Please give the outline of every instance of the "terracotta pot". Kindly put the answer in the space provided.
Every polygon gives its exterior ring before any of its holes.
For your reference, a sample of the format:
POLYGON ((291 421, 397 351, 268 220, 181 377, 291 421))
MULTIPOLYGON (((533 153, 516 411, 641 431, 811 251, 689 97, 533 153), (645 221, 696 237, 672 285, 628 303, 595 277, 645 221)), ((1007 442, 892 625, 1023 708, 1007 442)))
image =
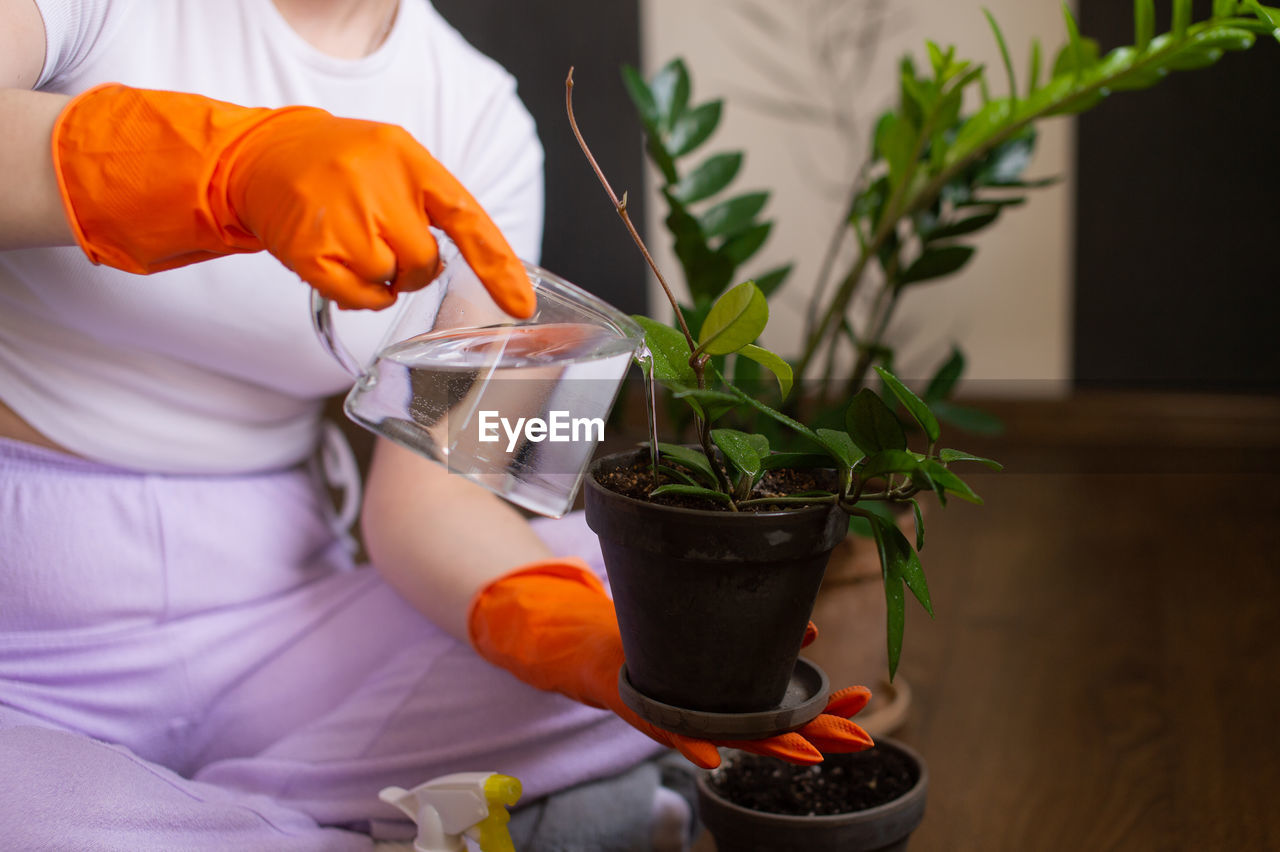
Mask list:
MULTIPOLYGON (((905 850, 909 836, 923 819, 928 782, 927 768, 922 758, 904 744, 888 739, 880 739, 874 753, 892 752, 905 760, 914 771, 914 783, 907 792, 892 801, 865 810, 818 816, 776 814, 750 809, 729 801, 718 789, 713 773, 734 772, 730 763, 712 773, 700 773, 697 784, 699 817, 714 840, 716 852, 882 852, 905 850)), ((816 769, 823 772, 840 765, 843 759, 874 759, 873 752, 854 755, 832 755, 816 769)), ((745 756, 749 760, 760 760, 752 756, 745 756)))
POLYGON ((643 696, 675 707, 721 714, 763 711, 779 706, 788 688, 829 555, 847 531, 847 516, 836 507, 822 506, 779 512, 755 513, 689 509, 659 505, 623 496, 604 488, 596 478, 606 471, 631 467, 645 457, 642 450, 602 457, 593 464, 586 482, 586 522, 599 536, 618 616, 630 682, 643 696))

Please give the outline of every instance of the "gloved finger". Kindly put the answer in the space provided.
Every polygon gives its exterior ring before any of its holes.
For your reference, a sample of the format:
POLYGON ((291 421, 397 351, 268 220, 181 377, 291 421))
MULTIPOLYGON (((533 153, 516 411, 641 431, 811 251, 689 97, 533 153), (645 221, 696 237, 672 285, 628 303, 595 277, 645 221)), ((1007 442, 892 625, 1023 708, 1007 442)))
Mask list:
POLYGON ((870 700, 872 696, 870 689, 865 686, 850 686, 837 691, 831 694, 823 712, 835 716, 847 718, 854 716, 864 708, 870 700))
POLYGON ((523 319, 532 316, 536 308, 536 296, 524 267, 496 225, 459 181, 430 155, 425 153, 421 163, 424 208, 429 218, 449 235, 500 308, 514 317, 523 319))
POLYGON ((861 751, 874 746, 874 742, 870 735, 862 728, 848 719, 828 714, 821 714, 796 732, 822 753, 845 753, 861 751))
POLYGON ((383 309, 395 303, 395 295, 386 283, 375 283, 360 277, 341 262, 329 257, 317 257, 295 268, 295 272, 319 292, 345 309, 383 309))
POLYGON ((385 286, 395 278, 397 271, 397 258, 396 253, 377 231, 361 235, 354 246, 350 243, 337 245, 329 254, 329 259, 339 262, 360 279, 367 282, 385 286))
POLYGON ((668 732, 664 732, 672 747, 701 769, 715 769, 720 765, 721 761, 718 749, 714 743, 706 740, 692 738, 668 732))
POLYGON ((818 628, 811 619, 807 624, 800 648, 804 648, 813 643, 818 638, 818 628))
POLYGON ((765 756, 777 758, 793 764, 806 765, 821 763, 823 759, 822 753, 797 732, 793 732, 758 740, 741 740, 720 742, 719 745, 765 756))
POLYGON ((424 214, 421 220, 421 228, 408 231, 402 228, 393 233, 384 234, 384 238, 394 253, 396 267, 392 290, 396 293, 411 292, 424 288, 436 277, 440 270, 437 242, 428 230, 430 224, 424 214))

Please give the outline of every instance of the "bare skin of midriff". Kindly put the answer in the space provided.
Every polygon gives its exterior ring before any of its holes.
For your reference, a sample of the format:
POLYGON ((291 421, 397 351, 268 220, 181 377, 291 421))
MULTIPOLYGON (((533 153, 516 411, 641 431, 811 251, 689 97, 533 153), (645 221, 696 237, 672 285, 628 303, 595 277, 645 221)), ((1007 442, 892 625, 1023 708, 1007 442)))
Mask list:
POLYGON ((4 402, 0 400, 0 438, 6 438, 74 455, 70 451, 47 438, 15 413, 4 402))

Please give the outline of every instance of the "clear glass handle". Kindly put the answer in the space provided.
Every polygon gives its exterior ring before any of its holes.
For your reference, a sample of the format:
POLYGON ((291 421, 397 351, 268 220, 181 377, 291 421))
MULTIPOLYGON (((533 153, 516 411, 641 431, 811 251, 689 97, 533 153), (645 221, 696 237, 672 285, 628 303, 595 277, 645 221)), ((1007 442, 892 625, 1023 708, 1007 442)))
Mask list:
POLYGON ((311 298, 311 316, 313 329, 321 343, 329 354, 354 377, 358 379, 364 374, 360 365, 337 337, 332 318, 332 302, 318 291, 312 289, 311 298))

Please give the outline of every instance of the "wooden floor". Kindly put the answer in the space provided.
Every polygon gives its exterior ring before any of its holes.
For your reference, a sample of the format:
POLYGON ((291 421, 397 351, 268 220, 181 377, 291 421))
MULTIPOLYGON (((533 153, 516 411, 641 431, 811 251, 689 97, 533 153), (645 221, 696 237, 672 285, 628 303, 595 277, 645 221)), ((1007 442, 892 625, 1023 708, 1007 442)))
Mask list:
MULTIPOLYGON (((985 850, 1280 850, 1280 480, 1280 399, 1093 396, 1075 402, 1001 404, 1010 432, 1000 440, 953 442, 1006 460, 1007 471, 970 478, 987 505, 953 504, 928 511, 924 561, 936 611, 933 622, 910 601, 901 673, 914 689, 908 722, 896 735, 924 754, 932 778, 925 821, 911 839, 911 852, 985 850)), ((824 639, 840 631, 829 624, 824 639)))

